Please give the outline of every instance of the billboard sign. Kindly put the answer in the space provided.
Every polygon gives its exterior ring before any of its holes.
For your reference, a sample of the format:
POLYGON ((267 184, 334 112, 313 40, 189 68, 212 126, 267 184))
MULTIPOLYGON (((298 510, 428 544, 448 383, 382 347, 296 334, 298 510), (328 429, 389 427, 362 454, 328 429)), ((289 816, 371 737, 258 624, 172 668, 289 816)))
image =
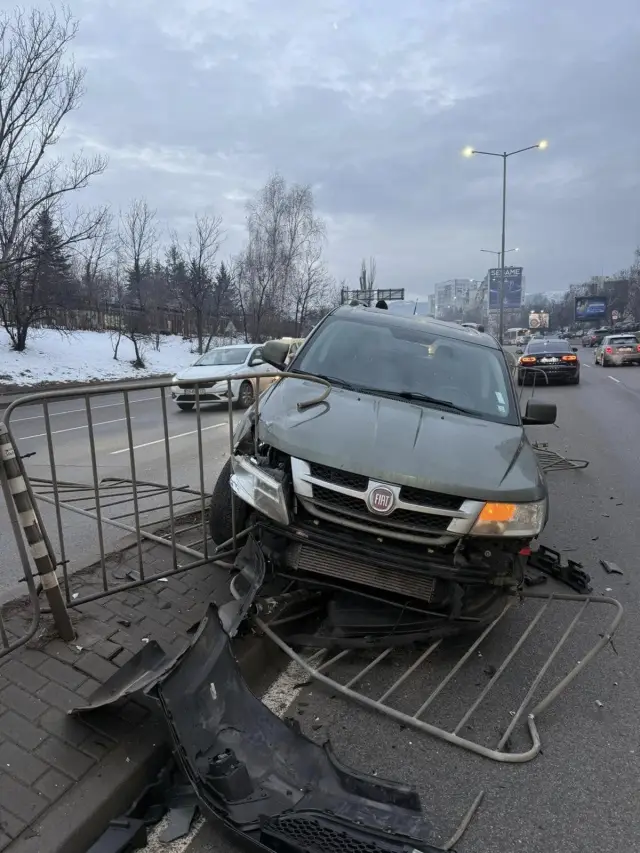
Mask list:
POLYGON ((389 301, 404 300, 405 296, 405 288, 397 289, 385 289, 353 290, 343 289, 341 292, 341 302, 344 304, 353 301, 363 302, 369 304, 382 300, 389 301))
MULTIPOLYGON (((522 285, 523 271, 523 267, 505 267, 504 272, 504 308, 509 309, 519 309, 522 305, 523 290, 522 285)), ((500 292, 501 268, 494 268, 489 270, 489 309, 499 309, 500 305, 500 292)))
POLYGON ((531 312, 529 315, 529 329, 537 331, 544 330, 549 328, 549 314, 546 312, 531 312))
POLYGON ((575 321, 602 320, 606 318, 607 310, 607 298, 604 296, 580 296, 575 298, 575 321))

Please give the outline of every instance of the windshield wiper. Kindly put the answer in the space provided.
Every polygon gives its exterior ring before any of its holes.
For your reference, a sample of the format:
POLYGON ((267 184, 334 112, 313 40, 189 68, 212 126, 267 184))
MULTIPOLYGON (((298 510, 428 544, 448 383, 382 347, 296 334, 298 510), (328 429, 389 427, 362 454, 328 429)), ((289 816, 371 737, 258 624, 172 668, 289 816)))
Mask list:
POLYGON ((400 398, 404 400, 422 402, 436 406, 442 407, 454 412, 475 416, 479 416, 478 412, 457 405, 451 402, 427 395, 419 392, 407 391, 398 391, 396 392, 384 390, 379 390, 375 393, 385 396, 400 398))
POLYGON ((301 369, 293 368, 287 372, 311 376, 324 380, 338 387, 344 388, 348 390, 355 391, 361 390, 361 389, 346 381, 340 378, 318 373, 310 373, 301 369))

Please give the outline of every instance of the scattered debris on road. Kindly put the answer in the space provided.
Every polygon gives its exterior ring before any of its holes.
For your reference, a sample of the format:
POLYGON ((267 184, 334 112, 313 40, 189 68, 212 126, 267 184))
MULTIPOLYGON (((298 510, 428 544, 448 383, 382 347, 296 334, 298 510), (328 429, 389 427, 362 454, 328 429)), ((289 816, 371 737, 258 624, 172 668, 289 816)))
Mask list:
POLYGON ((607 574, 614 574, 623 575, 623 572, 615 562, 605 560, 601 558, 600 562, 603 568, 607 574))

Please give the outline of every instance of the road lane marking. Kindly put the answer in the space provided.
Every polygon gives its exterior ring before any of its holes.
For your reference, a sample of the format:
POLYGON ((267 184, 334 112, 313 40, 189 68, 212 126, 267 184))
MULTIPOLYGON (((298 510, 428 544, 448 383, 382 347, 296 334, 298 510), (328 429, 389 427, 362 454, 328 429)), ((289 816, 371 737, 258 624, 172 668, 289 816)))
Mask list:
MULTIPOLYGON (((87 429, 88 425, 83 425, 50 432, 54 435, 82 429, 87 429)), ((126 418, 121 418, 119 419, 111 420, 104 422, 97 422, 93 423, 93 427, 120 422, 126 421, 126 418)), ((35 435, 18 437, 17 440, 23 440, 34 439, 47 436, 47 432, 35 435)), ((134 421, 134 418, 130 419, 134 421)))
POLYGON ((618 379, 610 375, 608 375, 608 378, 615 382, 619 384, 621 383, 621 380, 618 379))
MULTIPOLYGON (((66 415, 74 413, 82 413, 86 412, 86 408, 80 408, 76 409, 59 412, 49 412, 50 417, 66 415)), ((44 413, 37 415, 24 417, 11 420, 11 423, 15 423, 44 418, 44 413)), ((91 410, 120 406, 124 406, 124 401, 108 404, 91 405, 91 410)), ((130 404, 144 402, 159 399, 158 396, 153 397, 130 400, 130 404)))
MULTIPOLYGON (((163 438, 133 446, 133 448, 127 447, 116 451, 112 451, 110 455, 118 455, 126 452, 130 452, 131 449, 136 450, 166 442, 164 436, 163 438)), ((197 434, 199 430, 194 430, 168 437, 169 442, 170 441, 197 434)), ((224 422, 204 427, 199 431, 202 432, 216 428, 227 426, 227 421, 224 422)))

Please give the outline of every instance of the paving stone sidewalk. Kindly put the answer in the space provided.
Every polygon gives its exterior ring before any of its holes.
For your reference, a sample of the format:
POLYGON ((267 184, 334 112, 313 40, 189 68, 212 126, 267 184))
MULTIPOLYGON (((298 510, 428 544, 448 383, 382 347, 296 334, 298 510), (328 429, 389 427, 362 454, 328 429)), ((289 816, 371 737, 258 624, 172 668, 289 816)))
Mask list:
MULTIPOLYGON (((143 705, 131 700, 116 710, 99 710, 78 720, 65 712, 80 704, 150 639, 156 639, 165 650, 177 652, 185 643, 211 597, 217 602, 228 600, 228 575, 222 569, 207 565, 150 585, 116 594, 71 610, 77 637, 71 645, 55 639, 50 617, 43 615, 39 632, 28 644, 0 661, 0 850, 12 853, 84 852, 110 819, 126 810, 144 783, 144 776, 159 767, 167 754, 165 733, 143 705)), ((126 572, 138 570, 136 548, 108 557, 107 568, 111 584, 127 583, 126 572)), ((144 544, 144 567, 148 575, 171 569, 171 548, 153 543, 144 544)), ((4 606, 5 625, 10 632, 23 636, 30 622, 30 607, 23 602, 4 606)), ((80 597, 103 589, 99 565, 74 576, 74 589, 80 597)))

